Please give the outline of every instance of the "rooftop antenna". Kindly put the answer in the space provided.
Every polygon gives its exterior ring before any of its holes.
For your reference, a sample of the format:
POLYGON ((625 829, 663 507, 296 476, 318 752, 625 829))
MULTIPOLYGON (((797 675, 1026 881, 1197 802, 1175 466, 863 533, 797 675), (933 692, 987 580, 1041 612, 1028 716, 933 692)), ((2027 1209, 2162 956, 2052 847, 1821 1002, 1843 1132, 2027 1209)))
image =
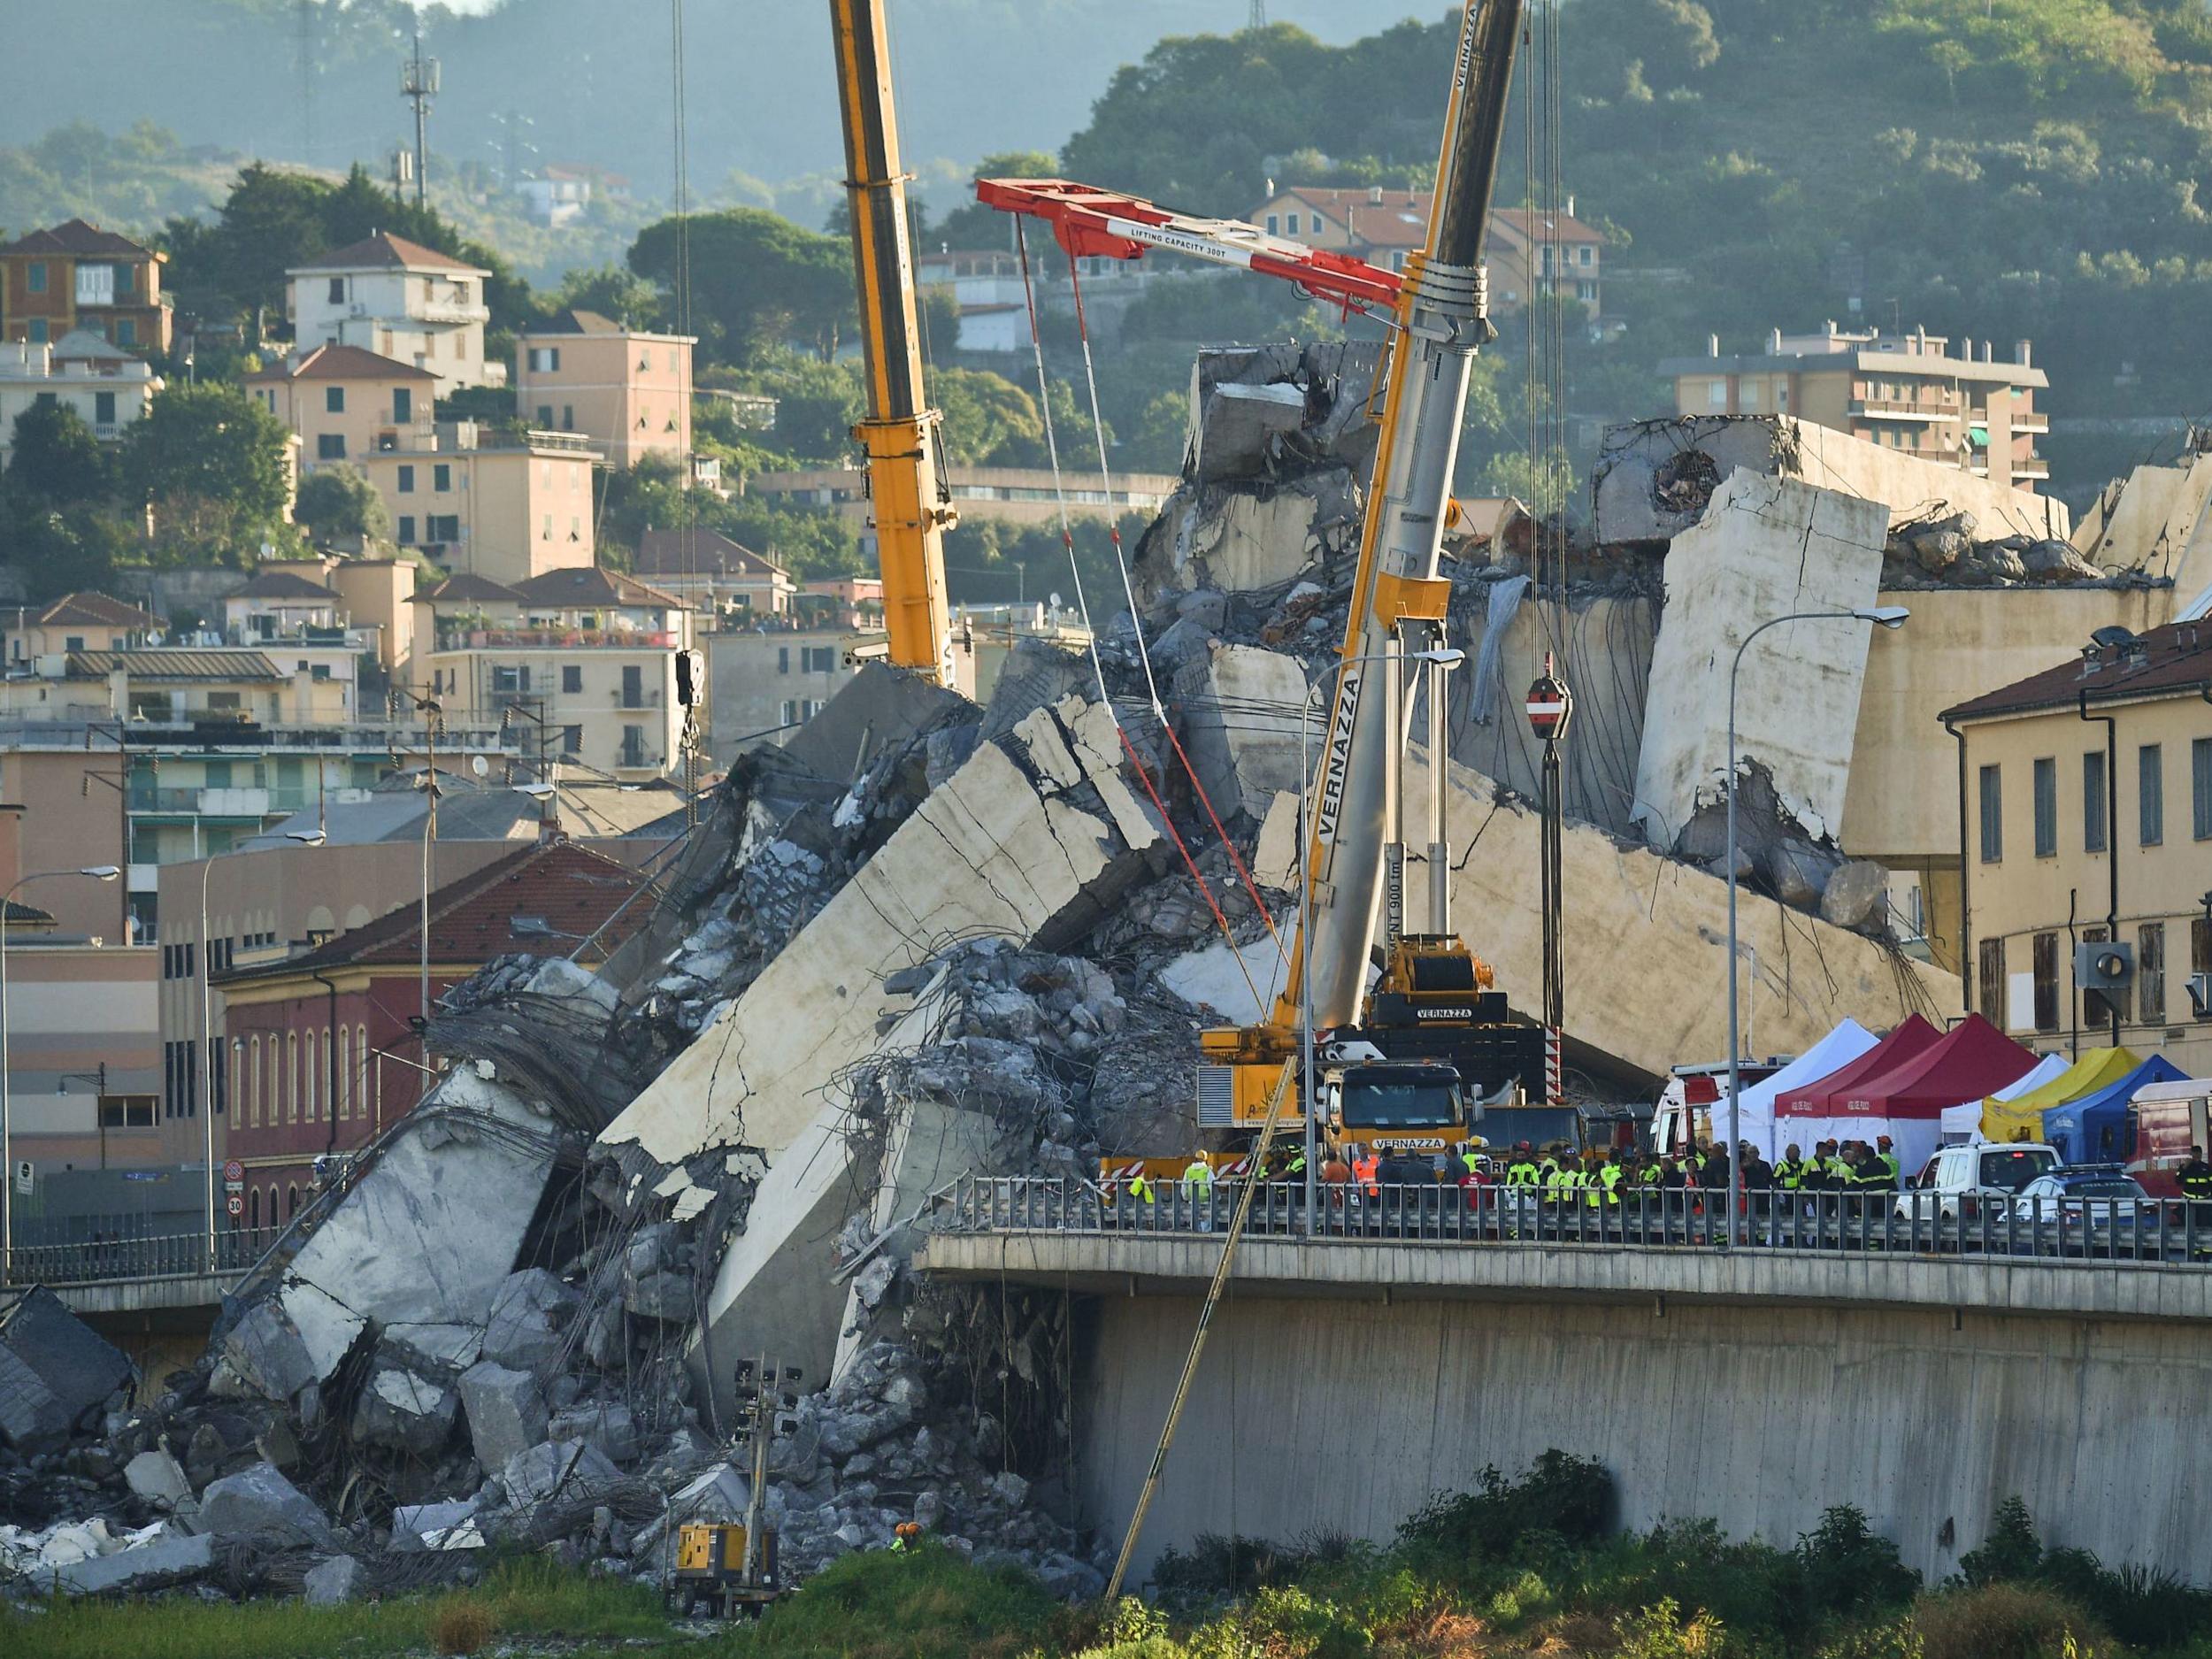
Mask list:
POLYGON ((1265 0, 1250 0, 1248 29, 1256 31, 1268 27, 1265 0))
POLYGON ((311 163, 315 159, 316 138, 314 96, 317 13, 315 0, 297 0, 296 12, 297 65, 300 80, 302 135, 302 158, 311 163))
POLYGON ((419 32, 414 34, 411 57, 403 65, 403 96, 413 107, 415 131, 415 201, 419 210, 426 209, 426 119, 433 98, 441 89, 440 60, 422 58, 419 32))

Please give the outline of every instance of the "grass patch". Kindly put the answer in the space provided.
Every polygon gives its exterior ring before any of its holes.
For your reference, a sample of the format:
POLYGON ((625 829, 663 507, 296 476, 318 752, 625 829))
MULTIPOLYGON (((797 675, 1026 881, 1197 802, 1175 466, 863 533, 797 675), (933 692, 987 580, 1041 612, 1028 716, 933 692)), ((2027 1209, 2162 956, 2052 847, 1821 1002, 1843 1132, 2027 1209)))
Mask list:
POLYGON ((670 1626, 657 1594, 646 1587, 561 1570, 543 1559, 527 1558, 502 1563, 477 1587, 378 1602, 312 1609, 298 1599, 211 1604, 183 1597, 142 1601, 50 1601, 39 1613, 17 1613, 0 1608, 0 1655, 37 1655, 37 1659, 365 1659, 432 1649, 459 1654, 472 1647, 437 1647, 443 1632, 460 1632, 480 1618, 490 1623, 478 1647, 495 1632, 505 1638, 541 1634, 617 1639, 666 1635, 670 1626))
POLYGON ((1012 1659, 1034 1651, 1063 1654, 1084 1644, 1087 1619, 1053 1600, 1033 1577, 1010 1569, 976 1569, 950 1549, 932 1543, 908 1553, 875 1552, 847 1556, 812 1578, 751 1627, 739 1626, 703 1651, 735 1659, 1012 1659))

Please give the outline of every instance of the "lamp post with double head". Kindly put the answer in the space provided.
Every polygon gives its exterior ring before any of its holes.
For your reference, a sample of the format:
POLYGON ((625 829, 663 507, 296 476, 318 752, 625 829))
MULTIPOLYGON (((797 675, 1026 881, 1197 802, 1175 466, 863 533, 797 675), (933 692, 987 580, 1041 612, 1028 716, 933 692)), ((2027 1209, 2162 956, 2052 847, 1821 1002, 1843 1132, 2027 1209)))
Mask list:
POLYGON ((1742 1212, 1743 1198, 1740 1141, 1740 1067, 1738 905, 1738 803, 1739 778, 1736 738, 1736 703, 1739 675, 1743 658, 1750 644, 1767 630, 1795 621, 1865 621, 1892 631, 1902 626, 1910 613, 1904 607, 1886 606, 1841 611, 1787 613, 1757 625, 1746 634, 1733 655, 1729 682, 1727 732, 1725 877, 1727 887, 1729 1169, 1729 1219, 1726 1237, 1732 1245, 1742 1212))
POLYGON ((117 880, 122 872, 119 865, 104 864, 74 869, 40 872, 22 876, 0 895, 0 1280, 4 1280, 13 1248, 12 1198, 17 1179, 12 1151, 6 957, 7 919, 16 893, 31 882, 74 876, 106 882, 117 880))
MULTIPOLYGON (((1310 687, 1301 711, 1300 829, 1300 1052, 1301 1099, 1303 1130, 1305 1231, 1310 1235, 1317 1230, 1317 1139, 1314 1078, 1314 1037, 1312 993, 1312 908, 1314 884, 1311 864, 1317 830, 1310 808, 1311 772, 1310 739, 1317 692, 1356 665, 1372 663, 1423 664, 1445 671, 1464 661, 1464 652, 1457 648, 1442 647, 1410 652, 1369 653, 1341 657, 1331 665, 1327 675, 1310 687)), ((1432 686, 1432 696, 1441 695, 1441 677, 1432 686)), ((1432 787, 1443 787, 1440 772, 1432 776, 1432 787)), ((1402 743, 1403 733, 1395 733, 1391 741, 1402 743)), ((1432 772, 1440 763, 1431 756, 1432 772)))

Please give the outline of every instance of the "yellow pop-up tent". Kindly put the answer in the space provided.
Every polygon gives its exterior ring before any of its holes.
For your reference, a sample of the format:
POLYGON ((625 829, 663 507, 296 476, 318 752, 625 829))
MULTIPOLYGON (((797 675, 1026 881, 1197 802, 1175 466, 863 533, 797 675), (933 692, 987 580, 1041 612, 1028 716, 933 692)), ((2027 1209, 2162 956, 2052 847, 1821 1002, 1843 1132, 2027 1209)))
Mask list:
POLYGON ((2124 1046, 2088 1050, 2070 1067, 2042 1086, 2010 1100, 1985 1099, 1981 1133, 1989 1141, 2041 1141, 2044 1110, 2101 1089, 2133 1071, 2142 1062, 2124 1046))

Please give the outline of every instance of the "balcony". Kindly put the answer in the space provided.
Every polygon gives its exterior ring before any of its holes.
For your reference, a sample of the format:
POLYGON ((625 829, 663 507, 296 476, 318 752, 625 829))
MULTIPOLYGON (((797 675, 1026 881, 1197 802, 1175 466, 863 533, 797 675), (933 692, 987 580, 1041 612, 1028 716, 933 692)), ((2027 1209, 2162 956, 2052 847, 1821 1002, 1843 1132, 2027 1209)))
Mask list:
POLYGON ((483 627, 441 627, 437 630, 436 650, 448 651, 495 649, 671 650, 682 647, 679 634, 672 631, 483 627))
POLYGON ((489 318, 488 308, 480 303, 464 303, 445 300, 426 302, 417 307, 413 314, 420 321, 430 324, 466 326, 486 323, 489 318))
POLYGON ((1848 412, 1854 416, 1933 423, 1957 421, 1962 416, 1962 406, 1955 401, 1917 402, 1872 398, 1855 399, 1847 404, 1848 412))

